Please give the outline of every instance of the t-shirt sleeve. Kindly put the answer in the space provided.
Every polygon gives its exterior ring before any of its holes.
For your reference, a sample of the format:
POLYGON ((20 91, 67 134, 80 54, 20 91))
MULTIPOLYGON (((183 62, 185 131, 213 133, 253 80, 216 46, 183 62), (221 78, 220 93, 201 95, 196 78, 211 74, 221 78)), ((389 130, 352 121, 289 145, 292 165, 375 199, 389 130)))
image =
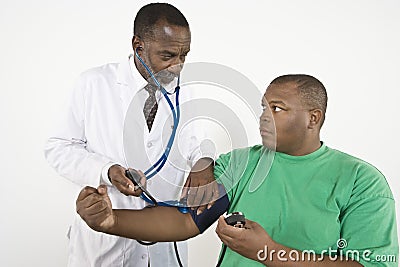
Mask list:
POLYGON ((223 185, 226 193, 228 195, 229 199, 231 199, 232 189, 233 188, 235 184, 233 176, 233 172, 232 168, 231 159, 232 153, 228 153, 222 155, 216 160, 214 168, 214 176, 216 180, 218 183, 223 185))
POLYGON ((350 257, 358 261, 366 267, 373 266, 398 266, 398 243, 394 200, 392 194, 385 178, 380 172, 371 166, 358 169, 357 175, 350 200, 343 211, 341 217, 341 237, 343 242, 337 246, 342 249, 342 254, 350 257))

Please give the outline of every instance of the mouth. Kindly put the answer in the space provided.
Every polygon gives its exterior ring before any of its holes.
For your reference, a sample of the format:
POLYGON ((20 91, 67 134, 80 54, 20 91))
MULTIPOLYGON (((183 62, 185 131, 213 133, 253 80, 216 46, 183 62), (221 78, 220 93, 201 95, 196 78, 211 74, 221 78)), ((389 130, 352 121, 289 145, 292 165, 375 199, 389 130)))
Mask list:
POLYGON ((272 131, 268 129, 264 128, 260 128, 260 135, 262 136, 266 136, 270 135, 268 136, 274 135, 274 131, 272 131))
POLYGON ((167 73, 169 74, 165 73, 167 74, 157 75, 157 79, 158 79, 165 82, 170 82, 174 80, 174 79, 178 76, 172 73, 167 73))

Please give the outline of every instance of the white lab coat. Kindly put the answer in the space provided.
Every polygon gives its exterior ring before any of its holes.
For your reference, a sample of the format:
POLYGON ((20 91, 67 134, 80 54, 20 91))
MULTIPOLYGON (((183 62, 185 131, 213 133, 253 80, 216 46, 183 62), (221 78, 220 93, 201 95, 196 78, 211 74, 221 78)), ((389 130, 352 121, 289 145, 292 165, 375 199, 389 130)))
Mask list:
MULTIPOLYGON (((60 123, 45 145, 45 156, 51 166, 61 175, 81 186, 89 185, 95 187, 101 184, 107 184, 110 198, 115 209, 142 209, 145 205, 144 201, 136 197, 127 197, 113 187, 107 177, 108 168, 115 163, 141 170, 145 170, 156 161, 164 150, 172 126, 171 111, 161 93, 157 92, 159 107, 150 134, 147 128, 142 110, 148 94, 143 88, 147 83, 137 70, 132 57, 120 63, 114 63, 91 69, 81 74, 73 91, 69 107, 65 115, 60 119, 60 123), (126 125, 124 133, 124 121, 126 116, 126 125)), ((126 266, 147 267, 149 258, 152 266, 178 266, 172 243, 160 243, 147 247, 141 245, 134 240, 93 232, 77 214, 69 233, 69 266, 114 266, 126 266)), ((180 198, 181 188, 191 166, 200 158, 204 156, 204 151, 200 152, 199 145, 204 136, 198 128, 195 132, 186 115, 181 121, 171 154, 162 170, 148 182, 147 188, 159 200, 168 200, 180 198)), ((178 242, 181 261, 187 266, 187 247, 185 242, 178 242)), ((180 103, 190 101, 190 92, 182 87, 180 95, 180 103)), ((182 105, 181 115, 190 114, 189 105, 182 105)), ((170 98, 175 103, 175 94, 170 98)))

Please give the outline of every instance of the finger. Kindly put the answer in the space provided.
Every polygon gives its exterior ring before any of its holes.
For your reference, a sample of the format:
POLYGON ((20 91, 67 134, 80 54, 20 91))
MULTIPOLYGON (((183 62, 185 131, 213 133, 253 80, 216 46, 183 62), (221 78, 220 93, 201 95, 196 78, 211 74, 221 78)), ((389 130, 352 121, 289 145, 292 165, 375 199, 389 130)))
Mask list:
POLYGON ((218 184, 217 182, 213 182, 212 185, 212 196, 211 200, 208 205, 207 208, 208 209, 210 209, 220 197, 219 189, 218 184))
POLYGON ((196 209, 201 206, 201 200, 204 192, 198 187, 194 187, 196 188, 191 187, 189 191, 188 202, 189 206, 193 207, 192 208, 192 210, 196 209))
POLYGON ((188 196, 188 192, 190 187, 189 188, 190 182, 190 178, 189 176, 185 183, 183 187, 180 199, 186 198, 188 196))
POLYGON ((212 196, 211 200, 208 205, 207 208, 208 209, 210 209, 220 197, 219 192, 218 184, 217 182, 213 182, 212 185, 212 196))
POLYGON ((233 227, 233 226, 227 224, 224 217, 222 216, 220 216, 217 227, 219 227, 219 229, 220 233, 227 237, 229 237, 233 239, 238 238, 240 238, 239 237, 244 229, 244 228, 233 227))
POLYGON ((100 195, 96 193, 93 193, 91 194, 85 198, 77 202, 76 206, 76 210, 79 214, 84 213, 85 213, 86 209, 90 207, 94 204, 98 202, 103 200, 103 199, 100 195))
POLYGON ((80 201, 87 197, 89 195, 93 193, 95 193, 98 191, 94 188, 89 186, 87 186, 83 188, 80 192, 77 198, 77 201, 76 202, 80 201))
POLYGON ((203 201, 205 193, 205 188, 203 185, 202 187, 198 187, 194 200, 194 203, 192 203, 196 206, 202 206, 200 205, 205 204, 205 202, 203 201))
POLYGON ((126 174, 121 174, 123 175, 118 175, 117 177, 117 174, 113 180, 113 182, 115 182, 121 185, 126 188, 129 188, 129 186, 132 186, 133 189, 134 184, 129 178, 124 175, 126 174))
POLYGON ((209 209, 212 205, 210 207, 210 204, 213 200, 213 191, 214 193, 213 183, 212 183, 202 187, 204 187, 204 194, 203 203, 200 204, 204 204, 205 208, 209 209))
POLYGON ((207 208, 207 205, 201 205, 203 206, 199 206, 197 209, 196 214, 199 215, 207 208))
POLYGON ((135 192, 140 186, 144 187, 146 186, 147 178, 144 173, 140 170, 136 170, 131 168, 128 170, 133 170, 135 172, 139 175, 139 181, 138 181, 133 182, 132 180, 132 184, 134 185, 134 187, 135 192))
POLYGON ((228 225, 225 220, 225 218, 222 214, 220 217, 219 215, 217 227, 224 228, 228 226, 228 225))
POLYGON ((134 191, 131 195, 136 196, 134 197, 138 197, 144 192, 139 188, 135 190, 134 191))
POLYGON ((107 195, 107 186, 105 185, 101 185, 97 188, 97 192, 101 195, 107 195))
POLYGON ((216 230, 217 234, 221 233, 222 229, 224 228, 224 224, 226 224, 225 220, 222 214, 218 219, 217 222, 216 230))
POLYGON ((245 219, 245 228, 250 229, 257 227, 258 223, 255 222, 247 219, 245 219))
POLYGON ((223 216, 220 216, 218 220, 217 226, 216 228, 216 232, 218 236, 221 240, 222 242, 228 246, 233 241, 232 237, 229 236, 225 234, 225 230, 228 225, 227 225, 223 216))
POLYGON ((131 195, 138 197, 143 193, 143 192, 144 191, 139 188, 142 187, 146 188, 147 179, 144 173, 140 170, 129 169, 135 171, 136 171, 140 178, 139 184, 135 185, 134 184, 133 190, 133 194, 131 195))
POLYGON ((97 193, 97 191, 89 195, 85 198, 78 202, 81 207, 87 208, 91 206, 96 203, 96 202, 101 201, 104 199, 101 195, 97 193))
POLYGON ((115 183, 114 185, 117 189, 119 191, 123 194, 127 196, 133 195, 135 190, 134 191, 134 186, 128 185, 124 185, 119 183, 115 183))
POLYGON ((197 193, 197 189, 199 188, 195 187, 190 187, 187 194, 188 194, 187 199, 188 197, 187 201, 188 205, 192 207, 193 211, 195 208, 193 206, 196 206, 193 204, 197 193))
POLYGON ((124 177, 125 175, 125 168, 119 165, 114 165, 110 168, 109 172, 110 178, 112 183, 114 184, 115 179, 116 180, 121 182, 121 177, 124 177))
POLYGON ((133 182, 128 178, 125 176, 119 176, 113 180, 113 185, 122 193, 126 195, 133 195, 135 190, 133 182))
POLYGON ((109 207, 105 200, 101 200, 94 203, 90 206, 86 208, 85 209, 85 214, 91 216, 95 215, 96 214, 100 213, 107 209, 109 209, 109 207))

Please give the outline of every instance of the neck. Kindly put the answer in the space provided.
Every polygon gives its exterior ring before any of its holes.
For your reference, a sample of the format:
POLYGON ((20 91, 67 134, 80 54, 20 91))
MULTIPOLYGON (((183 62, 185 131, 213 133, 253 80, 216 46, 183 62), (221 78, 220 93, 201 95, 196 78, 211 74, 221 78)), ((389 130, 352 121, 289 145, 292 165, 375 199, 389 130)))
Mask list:
POLYGON ((319 136, 315 137, 317 138, 313 138, 309 140, 305 140, 304 142, 298 144, 300 146, 290 151, 285 152, 283 151, 281 152, 294 156, 303 156, 314 152, 320 148, 321 146, 321 144, 319 136))

